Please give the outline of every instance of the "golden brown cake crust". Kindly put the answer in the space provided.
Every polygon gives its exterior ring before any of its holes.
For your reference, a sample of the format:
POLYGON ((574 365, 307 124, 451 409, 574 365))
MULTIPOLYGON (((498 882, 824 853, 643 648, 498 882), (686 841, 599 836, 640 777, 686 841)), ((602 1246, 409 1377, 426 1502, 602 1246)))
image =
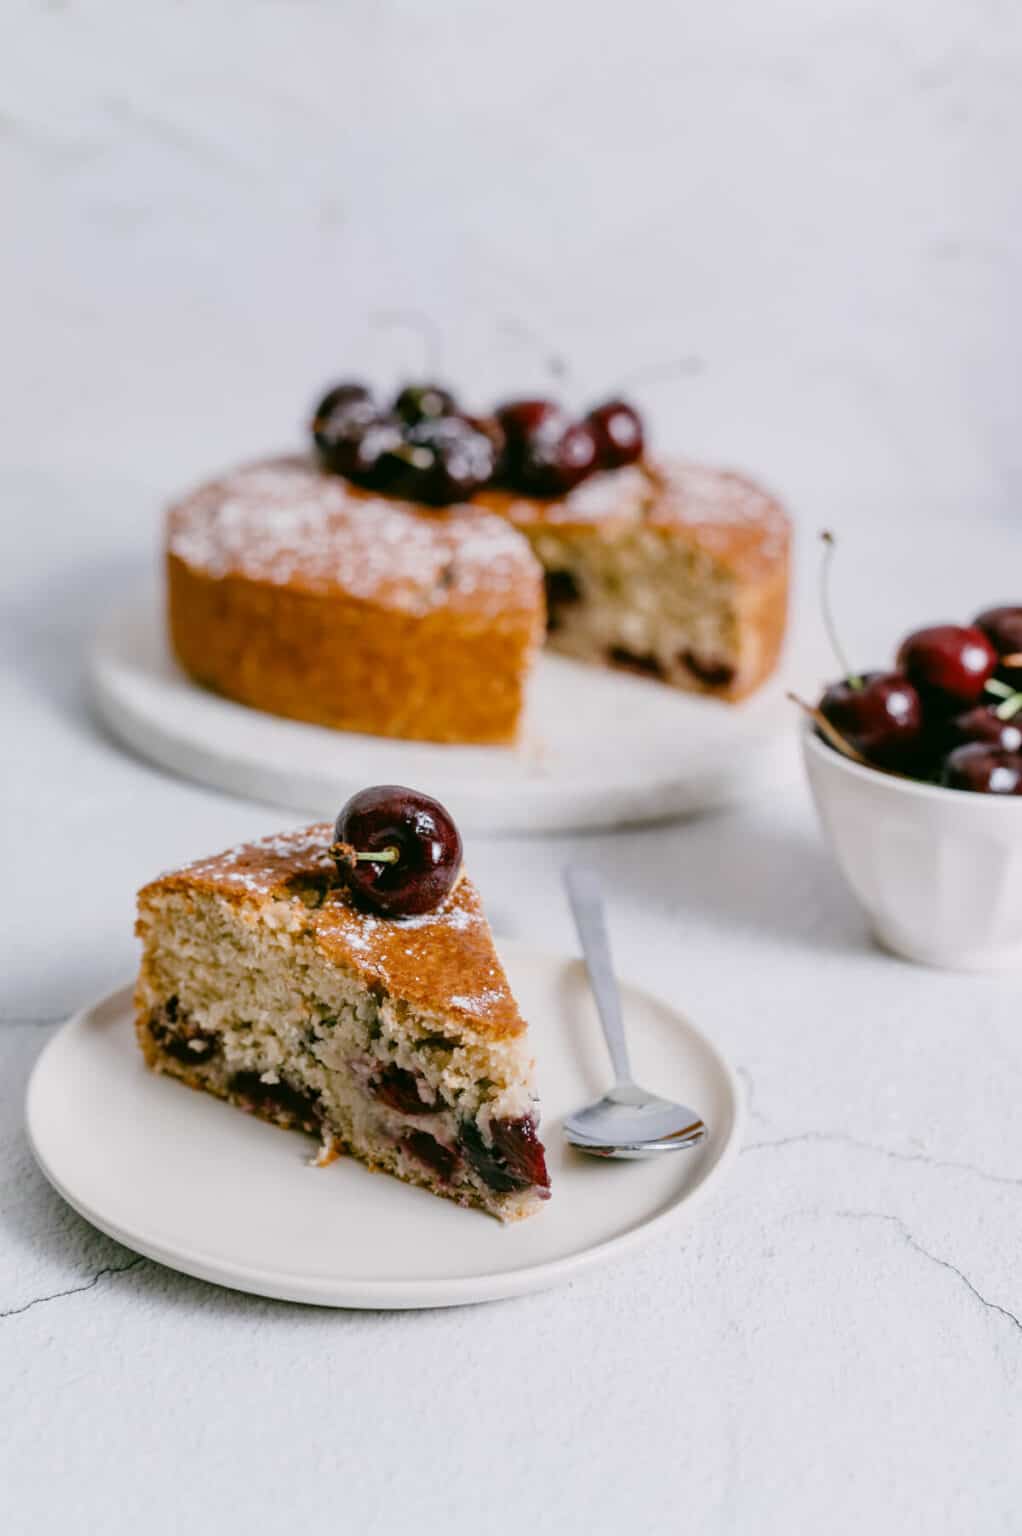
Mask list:
POLYGON ((253 464, 209 483, 169 510, 167 535, 168 615, 172 644, 180 663, 200 682, 240 702, 288 717, 355 731, 443 742, 507 743, 514 739, 529 668, 543 629, 542 575, 527 543, 505 520, 465 506, 437 511, 364 493, 299 456, 253 464))
POLYGON ((329 824, 322 823, 244 844, 159 877, 139 892, 140 911, 161 892, 203 892, 236 904, 292 900, 301 920, 328 960, 355 973, 367 988, 376 986, 424 1011, 454 1016, 468 1030, 485 1039, 498 1040, 522 1034, 526 1027, 514 1000, 476 890, 464 873, 439 909, 421 916, 398 920, 364 913, 355 905, 347 888, 339 883, 328 850, 333 834, 329 824))

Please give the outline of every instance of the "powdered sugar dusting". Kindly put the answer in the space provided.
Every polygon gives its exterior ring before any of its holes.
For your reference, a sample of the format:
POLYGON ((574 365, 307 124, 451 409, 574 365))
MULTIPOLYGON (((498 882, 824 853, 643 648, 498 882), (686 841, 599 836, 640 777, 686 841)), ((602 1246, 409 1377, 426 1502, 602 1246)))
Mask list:
POLYGON ((334 830, 325 822, 237 846, 168 876, 160 884, 211 889, 229 899, 243 898, 272 927, 314 934, 327 958, 355 969, 367 983, 439 1015, 460 1018, 466 1027, 496 1036, 519 1034, 524 1027, 494 951, 491 936, 476 890, 464 875, 437 909, 401 920, 361 911, 338 876, 329 852, 334 830))
POLYGON ((612 536, 614 531, 644 525, 678 535, 686 545, 706 553, 733 568, 756 574, 774 565, 786 555, 790 523, 781 505, 767 492, 740 474, 680 460, 662 464, 647 463, 591 476, 566 496, 549 500, 528 498, 504 491, 487 491, 476 498, 480 504, 499 512, 534 538, 544 528, 591 527, 612 536))
POLYGON ((482 492, 477 498, 478 503, 499 512, 517 525, 525 526, 587 523, 608 520, 627 521, 641 516, 650 499, 651 485, 649 474, 637 467, 626 468, 594 474, 583 481, 567 495, 551 499, 532 498, 500 489, 482 492))
POLYGON ((269 836, 255 842, 235 846, 220 854, 188 865, 181 875, 213 879, 230 887, 253 894, 272 895, 283 879, 295 874, 295 863, 300 863, 302 874, 311 880, 327 878, 333 875, 334 865, 327 851, 332 833, 328 823, 269 836))
POLYGON ((436 511, 359 491, 340 477, 322 473, 310 459, 281 458, 246 467, 206 485, 170 510, 168 545, 173 555, 210 577, 220 579, 230 575, 317 592, 338 592, 416 613, 453 605, 532 606, 537 600, 540 576, 525 540, 505 520, 465 505, 436 511))
POLYGON ((485 989, 473 995, 465 996, 458 994, 452 995, 450 999, 451 1004, 472 1014, 483 1015, 499 1001, 503 995, 502 989, 485 989))
MULTIPOLYGON (((481 920, 479 915, 462 908, 456 907, 445 912, 445 920, 450 928, 456 931, 464 930, 481 920)), ((400 926, 403 932, 431 926, 436 920, 436 913, 426 913, 400 919, 400 926)))
POLYGON ((659 496, 650 509, 651 522, 690 529, 697 546, 741 567, 771 565, 786 554, 790 532, 789 520, 783 508, 768 492, 738 473, 685 462, 674 462, 655 472, 654 478, 659 482, 659 496))

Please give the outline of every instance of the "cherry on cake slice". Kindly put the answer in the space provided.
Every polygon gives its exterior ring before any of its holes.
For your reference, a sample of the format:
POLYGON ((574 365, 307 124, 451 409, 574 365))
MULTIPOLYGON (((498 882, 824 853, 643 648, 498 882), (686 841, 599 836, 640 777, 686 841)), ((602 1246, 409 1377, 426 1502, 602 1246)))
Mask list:
POLYGON ((458 832, 437 802, 392 785, 353 796, 334 829, 325 823, 263 839, 164 875, 139 892, 137 928, 144 952, 135 996, 137 1036, 148 1065, 286 1128, 300 1129, 321 1139, 321 1162, 346 1151, 375 1168, 509 1222, 534 1213, 549 1193, 526 1030, 495 948, 478 894, 461 868, 458 832))

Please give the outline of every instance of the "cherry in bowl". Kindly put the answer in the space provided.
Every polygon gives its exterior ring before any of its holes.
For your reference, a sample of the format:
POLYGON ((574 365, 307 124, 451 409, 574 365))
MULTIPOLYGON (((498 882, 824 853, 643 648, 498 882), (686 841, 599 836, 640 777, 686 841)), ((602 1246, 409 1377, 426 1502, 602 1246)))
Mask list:
POLYGON ((978 615, 974 621, 975 627, 982 631, 1000 656, 1022 653, 1022 606, 1006 605, 988 609, 978 615))
POLYGON ((1022 725, 1014 713, 1005 719, 1001 712, 1002 706, 980 704, 955 716, 948 722, 947 735, 949 750, 971 743, 980 743, 999 750, 1014 753, 1022 752, 1022 725))
POLYGON ((970 704, 979 700, 997 665, 997 653, 984 632, 976 626, 941 624, 914 631, 903 641, 898 653, 897 665, 920 692, 936 702, 955 704, 970 704))
POLYGON ((971 742, 954 749, 946 759, 941 777, 941 783, 950 788, 984 794, 1017 795, 1022 794, 1022 755, 998 749, 981 742, 971 742))
POLYGON ((918 692, 901 673, 876 671, 846 678, 829 686, 820 698, 819 711, 853 749, 874 765, 897 769, 907 767, 920 747, 923 730, 922 704, 918 692))
POLYGON ((1017 687, 1022 679, 1022 605, 1003 605, 988 609, 978 615, 974 621, 975 626, 983 632, 997 653, 999 658, 997 676, 1017 687))

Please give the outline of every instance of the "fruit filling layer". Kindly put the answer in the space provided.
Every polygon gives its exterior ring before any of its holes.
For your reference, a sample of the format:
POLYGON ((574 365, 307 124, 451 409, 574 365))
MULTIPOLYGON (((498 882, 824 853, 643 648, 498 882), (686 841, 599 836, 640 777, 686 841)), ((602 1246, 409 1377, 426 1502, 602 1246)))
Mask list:
MULTIPOLYGON (((354 1119, 399 1156, 419 1161, 441 1183, 480 1183, 499 1195, 534 1189, 545 1193, 549 1186, 544 1154, 531 1108, 516 1116, 492 1116, 490 1100, 483 1097, 474 1115, 467 1116, 421 1073, 396 1063, 371 1029, 366 1051, 348 1061, 350 1081, 365 1101, 354 1119)), ((150 1038, 170 1061, 192 1069, 196 1079, 243 1109, 285 1127, 319 1136, 335 1151, 348 1139, 348 1118, 331 1113, 341 1101, 351 1110, 350 1096, 336 1081, 319 1088, 310 1085, 315 1074, 298 1061, 281 1070, 274 1066, 230 1070, 225 1059, 237 1051, 236 1036, 248 1033, 248 1025, 225 1026, 217 1035, 202 1029, 182 1008, 174 994, 147 1019, 150 1038)), ((310 1031, 305 1050, 316 1064, 329 1058, 334 1020, 320 1020, 310 1031)), ((428 1048, 435 1051, 438 1043, 429 1040, 428 1048)))

